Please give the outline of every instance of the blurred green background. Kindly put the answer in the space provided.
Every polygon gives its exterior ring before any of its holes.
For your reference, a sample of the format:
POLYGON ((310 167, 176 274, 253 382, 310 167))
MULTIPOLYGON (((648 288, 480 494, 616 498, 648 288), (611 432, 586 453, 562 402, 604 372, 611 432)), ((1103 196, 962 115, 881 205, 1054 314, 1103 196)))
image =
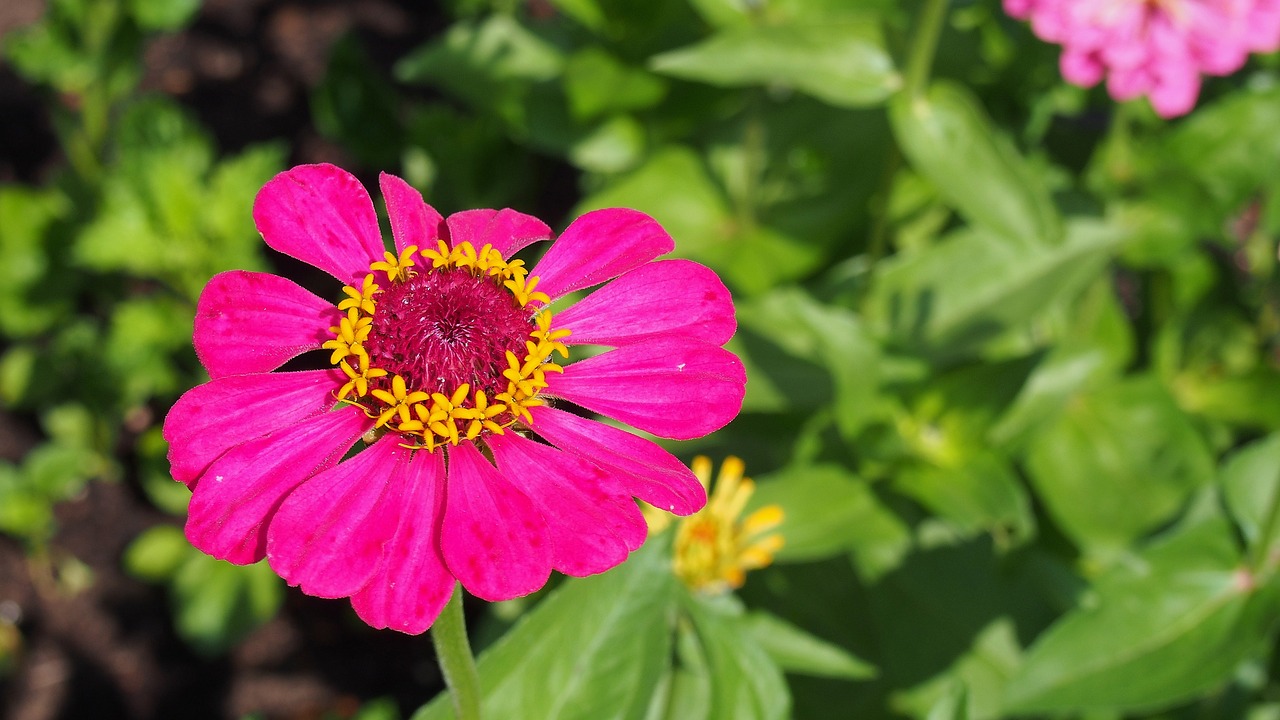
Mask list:
POLYGON ((208 277, 229 267, 276 271, 333 296, 314 272, 263 247, 249 212, 255 192, 275 173, 298 162, 337 162, 374 187, 379 170, 402 174, 440 211, 512 206, 561 228, 586 209, 629 205, 655 216, 677 240, 676 254, 714 267, 736 295, 740 329, 730 346, 749 366, 743 415, 710 438, 670 446, 680 457, 740 455, 760 486, 752 505, 781 504, 786 548, 736 594, 710 598, 677 587, 662 538, 607 575, 565 582, 524 601, 467 608, 493 718, 1215 718, 1280 719, 1275 649, 1280 553, 1280 58, 1259 56, 1235 76, 1208 80, 1196 111, 1175 121, 1060 81, 1056 53, 990 0, 454 0, 437 4, 397 0, 4 0, 0 35, 0 715, 16 718, 435 718, 449 714, 445 702, 423 707, 442 687, 427 640, 369 630, 340 602, 314 600, 285 587, 265 565, 236 568, 190 549, 180 531, 189 491, 170 480, 159 422, 179 394, 206 379, 190 346, 194 302, 208 277))

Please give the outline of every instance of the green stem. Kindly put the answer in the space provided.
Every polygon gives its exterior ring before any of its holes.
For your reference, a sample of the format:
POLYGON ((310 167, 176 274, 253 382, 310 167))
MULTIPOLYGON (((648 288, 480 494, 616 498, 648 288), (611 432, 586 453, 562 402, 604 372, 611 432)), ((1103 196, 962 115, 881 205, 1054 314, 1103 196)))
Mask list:
POLYGON ((481 693, 478 674, 467 636, 462 602, 463 590, 458 583, 452 596, 433 625, 431 633, 437 656, 445 681, 451 694, 456 720, 477 720, 481 717, 480 708, 481 693))
POLYGON ((922 16, 914 36, 906 70, 904 90, 911 97, 917 97, 923 92, 927 84, 942 28, 947 14, 948 0, 925 0, 922 16))

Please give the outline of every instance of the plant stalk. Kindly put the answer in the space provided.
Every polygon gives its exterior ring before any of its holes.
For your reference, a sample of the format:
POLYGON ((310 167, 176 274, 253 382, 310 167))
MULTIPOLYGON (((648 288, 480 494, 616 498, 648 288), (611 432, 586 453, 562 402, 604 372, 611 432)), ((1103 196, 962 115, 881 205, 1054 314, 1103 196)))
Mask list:
POLYGON ((481 703, 479 676, 466 632, 462 598, 463 592, 461 585, 457 583, 453 594, 432 627, 431 634, 437 657, 453 704, 456 720, 479 720, 481 703))

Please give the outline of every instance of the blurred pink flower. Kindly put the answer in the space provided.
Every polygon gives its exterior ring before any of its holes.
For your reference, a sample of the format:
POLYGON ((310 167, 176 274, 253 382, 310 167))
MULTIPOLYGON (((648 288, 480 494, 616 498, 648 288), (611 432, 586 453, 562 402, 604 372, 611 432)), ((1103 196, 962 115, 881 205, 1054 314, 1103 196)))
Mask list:
POLYGON ((1241 69, 1250 53, 1280 50, 1280 0, 1004 0, 1004 7, 1011 16, 1029 20, 1036 35, 1045 41, 1062 44, 1061 72, 1069 82, 1089 88, 1106 77, 1108 91, 1116 100, 1125 101, 1146 95, 1160 116, 1173 117, 1190 112, 1199 94, 1201 74, 1226 75, 1241 69))
POLYGON ((210 280, 198 302, 193 343, 212 380, 183 395, 164 421, 173 475, 193 490, 185 534, 194 545, 210 555, 243 565, 266 557, 276 573, 312 596, 350 597, 357 614, 370 625, 419 634, 431 625, 458 581, 472 594, 496 602, 540 589, 553 568, 572 575, 599 573, 623 561, 646 538, 646 523, 632 496, 679 515, 695 513, 707 502, 703 487, 686 466, 650 440, 550 405, 555 397, 665 438, 688 439, 716 430, 737 415, 746 379, 739 359, 721 347, 737 329, 729 292, 710 269, 686 260, 654 260, 675 246, 655 220, 629 209, 590 212, 571 223, 530 272, 512 254, 552 235, 544 222, 510 210, 472 210, 443 218, 400 178, 380 176, 397 254, 386 253, 373 203, 356 178, 331 164, 295 167, 268 182, 255 199, 254 218, 268 246, 328 272, 346 285, 336 306, 280 276, 246 271, 225 272, 210 280), (335 368, 312 371, 272 372, 292 357, 323 347, 335 368), (562 366, 575 343, 608 346, 608 351, 562 366), (608 283, 552 315, 551 302, 603 283, 608 283), (369 446, 350 454, 360 437, 369 446))

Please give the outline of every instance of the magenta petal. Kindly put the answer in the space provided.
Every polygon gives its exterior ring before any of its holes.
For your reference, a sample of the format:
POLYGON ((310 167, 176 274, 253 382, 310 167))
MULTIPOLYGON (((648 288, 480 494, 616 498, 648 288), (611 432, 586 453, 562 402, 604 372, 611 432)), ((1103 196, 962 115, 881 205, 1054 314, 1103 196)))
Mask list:
POLYGON ((677 459, 653 442, 612 426, 549 407, 536 407, 531 409, 534 430, 545 439, 563 450, 579 456, 599 466, 611 469, 620 474, 614 478, 628 493, 650 504, 678 515, 689 515, 701 509, 707 503, 705 490, 692 471, 677 459))
POLYGON ((478 250, 488 243, 508 259, 521 249, 535 242, 549 239, 553 233, 546 224, 534 217, 509 209, 496 210, 488 209, 477 209, 452 214, 446 220, 450 235, 450 244, 455 245, 464 241, 469 242, 478 250))
POLYGON ((350 596, 359 591, 380 568, 384 546, 394 532, 402 512, 412 512, 403 507, 410 450, 400 447, 402 440, 398 435, 390 434, 348 460, 305 481, 288 495, 270 521, 267 539, 267 556, 271 566, 282 578, 309 595, 333 598, 350 596))
POLYGON ((386 204, 395 245, 399 252, 410 246, 416 246, 421 249, 435 248, 439 235, 439 231, 443 218, 434 208, 424 202, 420 193, 405 181, 397 176, 382 172, 379 177, 380 187, 386 204))
POLYGON ((725 425, 739 412, 744 397, 746 377, 742 363, 734 354, 715 345, 667 337, 660 337, 644 343, 625 346, 567 366, 562 375, 548 374, 547 394, 565 399, 643 430, 663 437, 682 440, 703 436, 725 425))
POLYGON ((332 337, 327 328, 337 325, 340 315, 335 305, 321 299, 289 280, 266 273, 234 270, 215 275, 204 288, 197 303, 193 339, 197 355, 212 378, 270 371, 303 352, 319 348, 332 337))
POLYGON ((530 275, 540 278, 536 290, 546 293, 551 299, 607 281, 674 249, 674 240, 652 217, 631 209, 603 209, 590 212, 577 218, 556 240, 530 275))
POLYGON ((189 484, 203 473, 207 466, 230 448, 326 411, 334 405, 333 391, 345 381, 345 376, 335 369, 302 372, 253 374, 223 377, 192 389, 179 398, 165 418, 163 436, 170 445, 168 456, 174 479, 189 484))
POLYGON ((537 505, 546 522, 552 546, 552 567, 569 575, 583 576, 601 572, 622 563, 630 550, 642 543, 647 531, 643 517, 629 495, 621 498, 608 490, 613 485, 608 472, 581 459, 548 446, 525 439, 514 433, 488 437, 487 441, 502 474, 509 479, 537 505))
POLYGON ((442 533, 441 550, 448 568, 469 592, 485 600, 498 601, 526 595, 542 587, 551 571, 551 549, 545 521, 532 501, 491 465, 470 442, 449 448, 447 498, 442 533))
POLYGON ((352 605, 359 617, 374 628, 388 628, 411 634, 420 634, 430 627, 453 593, 455 580, 444 564, 439 548, 440 526, 443 518, 445 494, 443 485, 445 476, 441 453, 415 452, 409 461, 407 485, 403 505, 394 535, 386 545, 380 567, 361 591, 352 596, 352 605))
POLYGON ((345 284, 358 287, 373 261, 382 259, 384 248, 375 210, 368 193, 354 176, 331 164, 298 166, 277 175, 260 190, 254 202, 253 216, 258 229, 269 247, 326 271, 345 284))
POLYGON ((239 445, 220 457, 198 480, 193 491, 186 528, 186 536, 194 546, 210 555, 238 564, 254 563, 265 555, 267 524, 285 496, 305 480, 334 465, 373 422, 355 407, 344 407, 333 412, 309 418, 289 427, 239 445))
POLYGON ((625 345, 663 334, 676 334, 720 346, 730 339, 737 328, 730 293, 713 271, 692 261, 673 259, 649 263, 623 275, 555 316, 555 325, 573 331, 564 341, 573 344, 625 345))

